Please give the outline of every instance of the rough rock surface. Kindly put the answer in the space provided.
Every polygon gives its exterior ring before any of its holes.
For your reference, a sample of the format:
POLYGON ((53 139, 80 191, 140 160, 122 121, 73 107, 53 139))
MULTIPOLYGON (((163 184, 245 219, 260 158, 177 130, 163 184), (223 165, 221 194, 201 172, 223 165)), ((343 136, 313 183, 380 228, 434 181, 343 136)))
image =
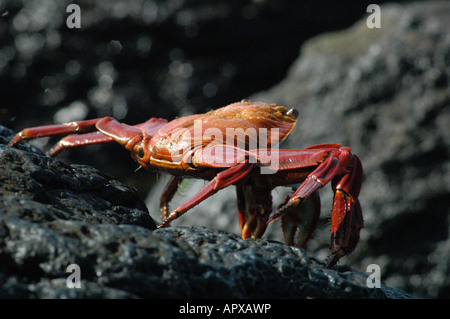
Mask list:
MULTIPOLYGON (((297 108, 300 115, 298 125, 283 148, 298 149, 321 143, 341 143, 352 148, 353 152, 359 156, 364 166, 365 178, 360 197, 366 225, 361 234, 361 241, 353 255, 341 261, 362 272, 371 264, 378 264, 382 271, 382 277, 389 285, 426 298, 446 298, 450 297, 450 111, 450 2, 429 2, 381 6, 381 29, 368 29, 364 18, 347 30, 321 35, 307 42, 301 49, 301 53, 285 80, 267 91, 252 95, 251 99, 297 108)), ((180 219, 176 225, 216 225, 219 229, 239 233, 238 227, 235 191, 230 188, 221 192, 180 219)), ((307 249, 308 254, 324 259, 329 252, 329 222, 332 200, 330 186, 321 190, 322 204, 322 219, 307 249)), ((273 222, 264 237, 282 241, 279 223, 273 222)), ((154 189, 147 202, 150 213, 156 212, 153 206, 162 190, 154 189)), ((189 196, 201 187, 199 183, 194 186, 184 188, 183 198, 189 196)), ((275 206, 281 202, 286 190, 273 191, 275 206)), ((183 200, 176 197, 178 204, 183 200)))
POLYGON ((304 250, 265 240, 242 240, 239 236, 209 228, 197 227, 193 228, 177 227, 154 231, 155 225, 135 191, 87 166, 68 164, 33 152, 29 147, 24 150, 10 148, 4 144, 11 136, 12 131, 0 127, 0 266, 0 298, 33 298, 224 298, 412 298, 407 293, 384 286, 380 289, 367 287, 365 275, 345 267, 334 270, 323 269, 323 263, 307 256, 304 250), (69 288, 67 266, 77 264, 81 270, 81 288, 69 288))

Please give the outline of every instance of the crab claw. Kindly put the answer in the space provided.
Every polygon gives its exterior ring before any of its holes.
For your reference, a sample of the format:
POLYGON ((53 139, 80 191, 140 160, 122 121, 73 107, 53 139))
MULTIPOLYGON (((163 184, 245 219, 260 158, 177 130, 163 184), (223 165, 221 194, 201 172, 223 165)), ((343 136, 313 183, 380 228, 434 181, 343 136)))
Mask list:
MULTIPOLYGON (((285 241, 288 245, 300 247, 304 248, 316 227, 320 214, 320 198, 318 192, 314 192, 311 196, 304 200, 301 205, 295 206, 291 206, 281 217, 281 224, 285 241)), ((293 193, 286 195, 285 202, 289 200, 293 193)))
POLYGON ((333 181, 334 199, 332 212, 331 235, 331 245, 332 251, 327 265, 328 269, 335 265, 340 258, 349 254, 354 250, 359 240, 359 234, 364 225, 361 207, 358 198, 361 187, 363 176, 363 171, 362 164, 356 155, 351 156, 351 167, 348 173, 342 176, 337 176, 333 181))
POLYGON ((239 221, 243 239, 250 238, 261 238, 267 227, 268 216, 272 208, 272 202, 271 189, 267 188, 252 186, 236 186, 237 193, 239 217, 239 221))

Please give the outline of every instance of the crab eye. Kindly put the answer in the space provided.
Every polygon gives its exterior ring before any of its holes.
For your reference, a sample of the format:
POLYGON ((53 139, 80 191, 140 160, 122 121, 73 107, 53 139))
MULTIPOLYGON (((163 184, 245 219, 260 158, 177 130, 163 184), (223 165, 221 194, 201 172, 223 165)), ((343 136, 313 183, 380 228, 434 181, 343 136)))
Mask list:
POLYGON ((146 155, 145 154, 143 146, 140 146, 138 149, 138 155, 141 159, 142 158, 146 155))
POLYGON ((299 113, 297 109, 293 108, 292 108, 285 114, 288 116, 292 117, 293 119, 297 119, 299 113))

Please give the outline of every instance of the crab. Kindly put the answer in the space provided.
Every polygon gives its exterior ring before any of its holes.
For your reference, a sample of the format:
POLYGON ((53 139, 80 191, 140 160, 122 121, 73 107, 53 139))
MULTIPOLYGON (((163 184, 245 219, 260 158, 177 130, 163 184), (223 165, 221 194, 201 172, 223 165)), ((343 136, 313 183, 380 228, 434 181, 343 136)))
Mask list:
POLYGON ((356 155, 352 154, 350 148, 330 143, 311 146, 300 150, 279 149, 280 144, 289 136, 297 123, 298 111, 274 104, 244 100, 206 113, 181 117, 170 121, 159 118, 152 118, 143 123, 135 125, 124 124, 111 117, 107 117, 24 129, 12 138, 8 145, 13 146, 22 141, 41 137, 66 135, 49 151, 48 156, 54 156, 64 149, 86 145, 116 142, 120 143, 142 167, 171 174, 171 178, 162 194, 160 204, 162 221, 157 228, 166 227, 189 210, 220 190, 232 185, 236 186, 239 223, 243 238, 260 238, 264 233, 268 224, 280 218, 285 241, 288 245, 305 247, 317 225, 321 208, 318 190, 330 182, 334 195, 331 219, 331 252, 325 266, 332 267, 343 257, 348 255, 356 248, 363 223, 362 210, 358 199, 363 177, 362 164, 356 155), (185 178, 198 178, 209 181, 197 194, 172 211, 168 204, 176 192, 180 181, 185 178), (294 188, 285 198, 282 204, 273 211, 271 191, 278 186, 290 186, 294 188))

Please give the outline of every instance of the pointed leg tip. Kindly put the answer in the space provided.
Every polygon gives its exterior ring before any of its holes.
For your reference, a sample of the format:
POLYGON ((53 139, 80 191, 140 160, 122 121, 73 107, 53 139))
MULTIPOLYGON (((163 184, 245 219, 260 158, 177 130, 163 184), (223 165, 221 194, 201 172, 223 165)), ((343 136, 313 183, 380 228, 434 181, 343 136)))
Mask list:
POLYGON ((285 214, 288 207, 288 205, 286 205, 282 207, 274 212, 271 213, 267 220, 266 225, 267 225, 283 216, 285 214))
POLYGON ((7 145, 11 147, 13 147, 20 142, 24 140, 24 139, 20 133, 18 134, 17 134, 9 141, 7 145))
POLYGON ((178 210, 177 210, 173 210, 170 215, 161 222, 157 227, 157 229, 169 227, 172 221, 173 221, 182 215, 181 214, 178 210))
POLYGON ((282 216, 284 212, 280 212, 280 210, 278 210, 276 211, 271 213, 266 222, 266 226, 267 225, 281 217, 281 214, 282 216))
POLYGON ((337 257, 337 254, 331 254, 326 260, 325 268, 330 269, 334 268, 337 263, 339 259, 339 257, 337 257))
POLYGON ((166 224, 162 223, 158 225, 157 225, 156 229, 161 229, 169 227, 169 224, 166 224))
POLYGON ((169 227, 170 226, 170 222, 169 222, 166 220, 162 221, 159 225, 157 225, 156 229, 160 229, 169 227))
POLYGON ((46 156, 50 157, 54 157, 59 153, 62 151, 63 147, 64 146, 56 146, 54 147, 47 152, 46 151, 46 156))
POLYGON ((326 262, 326 268, 331 269, 335 267, 341 258, 347 255, 347 253, 342 249, 339 250, 334 252, 333 251, 327 259, 326 262))
POLYGON ((278 210, 272 213, 269 217, 267 223, 268 224, 276 220, 281 217, 292 207, 296 206, 301 203, 301 198, 296 198, 292 199, 292 197, 286 204, 278 208, 278 210))

